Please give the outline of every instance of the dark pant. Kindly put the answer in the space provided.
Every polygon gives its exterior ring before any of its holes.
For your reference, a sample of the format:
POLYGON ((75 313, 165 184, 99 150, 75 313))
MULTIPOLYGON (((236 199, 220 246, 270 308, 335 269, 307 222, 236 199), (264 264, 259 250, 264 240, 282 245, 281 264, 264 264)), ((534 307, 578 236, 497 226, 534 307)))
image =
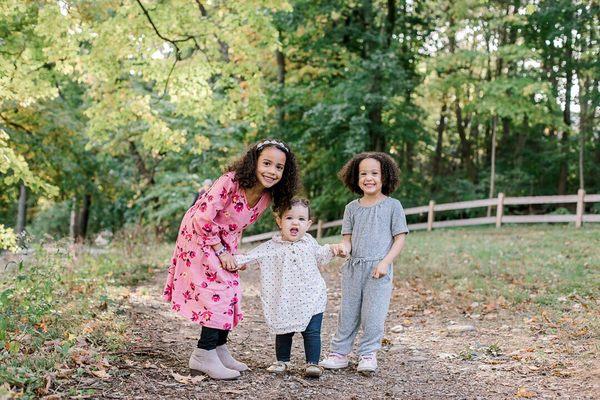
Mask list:
POLYGON ((206 327, 202 327, 200 338, 197 347, 201 349, 208 350, 212 350, 219 346, 226 344, 229 330, 223 330, 214 328, 206 327))
MULTIPOLYGON (((323 314, 322 312, 313 316, 305 330, 301 333, 303 337, 305 353, 307 363, 317 364, 319 361, 321 350, 321 329, 323 314)), ((289 362, 294 332, 276 335, 275 347, 276 353, 276 357, 278 361, 289 362)))

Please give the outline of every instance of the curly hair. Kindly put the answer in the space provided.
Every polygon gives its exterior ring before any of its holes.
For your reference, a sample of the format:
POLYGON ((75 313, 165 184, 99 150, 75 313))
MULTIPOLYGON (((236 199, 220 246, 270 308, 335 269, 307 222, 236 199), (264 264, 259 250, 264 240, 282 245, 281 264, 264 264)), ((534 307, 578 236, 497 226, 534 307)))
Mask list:
POLYGON ((358 184, 359 178, 359 165, 361 161, 369 158, 379 161, 381 166, 382 182, 382 193, 387 196, 397 188, 399 183, 399 169, 395 161, 388 154, 380 152, 363 152, 356 155, 345 164, 339 172, 338 176, 343 183, 347 187, 353 192, 362 195, 363 193, 358 184))
POLYGON ((260 141, 251 146, 243 156, 228 166, 226 171, 235 173, 235 178, 239 183, 242 188, 247 189, 254 187, 258 182, 256 174, 257 165, 259 157, 263 150, 269 147, 274 147, 283 151, 286 156, 285 164, 281 180, 271 188, 265 189, 271 194, 273 201, 273 210, 277 213, 282 212, 289 208, 293 197, 300 190, 300 185, 299 172, 295 156, 289 145, 280 141, 271 140, 267 140, 268 144, 264 144, 265 141, 260 141))

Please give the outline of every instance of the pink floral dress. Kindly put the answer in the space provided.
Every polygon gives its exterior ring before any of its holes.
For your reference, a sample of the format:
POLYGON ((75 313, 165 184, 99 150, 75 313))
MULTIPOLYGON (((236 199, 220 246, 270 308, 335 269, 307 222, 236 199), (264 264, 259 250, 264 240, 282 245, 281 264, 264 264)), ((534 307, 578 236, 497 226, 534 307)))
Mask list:
POLYGON ((236 180, 234 172, 228 172, 220 177, 208 191, 204 193, 186 213, 181 224, 164 291, 164 298, 171 303, 173 310, 203 326, 226 330, 232 329, 244 317, 240 307, 241 297, 241 288, 238 273, 224 270, 212 247, 220 242, 233 254, 237 253, 243 230, 256 221, 270 203, 270 195, 265 192, 253 208, 248 205, 244 192, 236 180))

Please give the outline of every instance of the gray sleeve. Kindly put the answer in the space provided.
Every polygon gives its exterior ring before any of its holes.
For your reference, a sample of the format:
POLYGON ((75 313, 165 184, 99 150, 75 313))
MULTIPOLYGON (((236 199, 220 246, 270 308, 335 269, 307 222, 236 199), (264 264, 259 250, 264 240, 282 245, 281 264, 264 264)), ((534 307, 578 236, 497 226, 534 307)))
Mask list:
POLYGON ((396 235, 410 232, 407 226, 406 217, 403 208, 400 201, 395 201, 393 207, 392 211, 392 215, 391 228, 392 236, 396 236, 396 235))
POLYGON ((352 234, 353 228, 353 216, 350 208, 350 204, 348 204, 345 208, 343 218, 341 234, 343 235, 352 234))

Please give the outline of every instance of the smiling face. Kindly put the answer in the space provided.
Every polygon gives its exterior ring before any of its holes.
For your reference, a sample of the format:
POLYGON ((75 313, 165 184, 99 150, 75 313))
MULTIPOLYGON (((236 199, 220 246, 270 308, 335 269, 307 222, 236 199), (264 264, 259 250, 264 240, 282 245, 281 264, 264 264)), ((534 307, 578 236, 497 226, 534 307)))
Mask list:
POLYGON ((382 189, 382 178, 381 165, 379 161, 372 158, 366 158, 359 163, 359 173, 358 184, 364 195, 369 196, 376 196, 380 194, 382 189))
POLYGON ((256 170, 256 176, 259 184, 266 189, 270 188, 277 184, 282 178, 286 160, 286 156, 285 152, 273 146, 270 146, 263 149, 258 158, 256 170))
POLYGON ((281 217, 276 218, 277 225, 279 226, 283 240, 294 242, 302 238, 313 222, 309 219, 309 209, 305 206, 301 204, 296 204, 284 212, 281 217))

